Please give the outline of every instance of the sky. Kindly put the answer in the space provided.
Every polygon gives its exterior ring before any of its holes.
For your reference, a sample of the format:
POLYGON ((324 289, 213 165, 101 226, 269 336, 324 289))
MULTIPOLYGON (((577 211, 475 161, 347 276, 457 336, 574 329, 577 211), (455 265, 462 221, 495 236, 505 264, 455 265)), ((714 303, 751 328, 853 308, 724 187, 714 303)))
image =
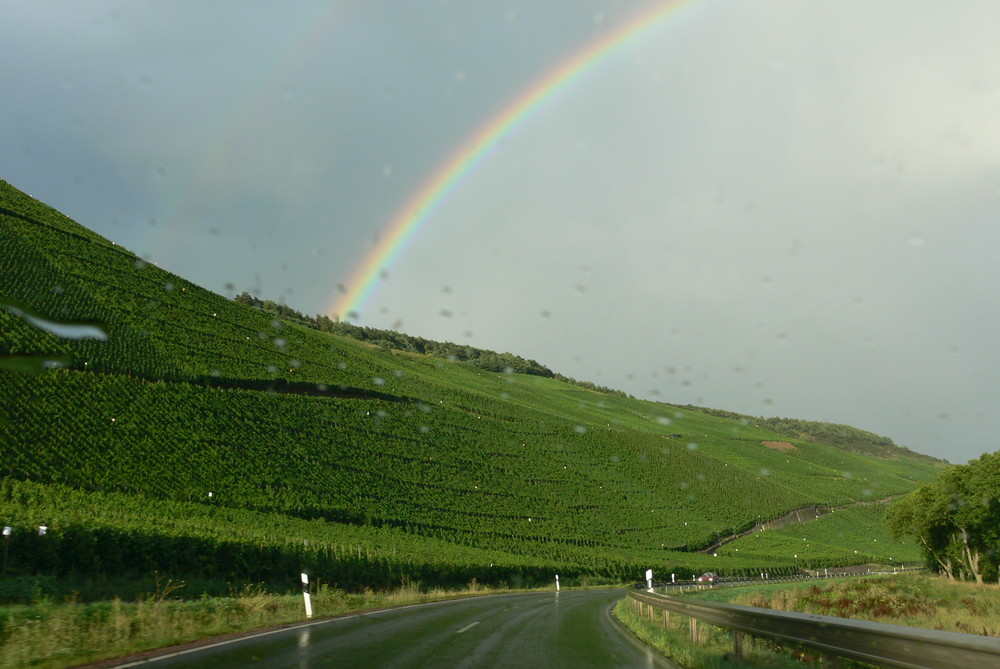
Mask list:
POLYGON ((152 262, 225 296, 248 292, 312 314, 336 314, 355 323, 523 355, 561 373, 657 401, 848 424, 891 437, 898 444, 957 463, 1000 449, 1000 299, 1000 40, 1000 4, 989 0, 937 3, 902 0, 614 0, 220 2, 9 1, 0 24, 0 177, 152 262))

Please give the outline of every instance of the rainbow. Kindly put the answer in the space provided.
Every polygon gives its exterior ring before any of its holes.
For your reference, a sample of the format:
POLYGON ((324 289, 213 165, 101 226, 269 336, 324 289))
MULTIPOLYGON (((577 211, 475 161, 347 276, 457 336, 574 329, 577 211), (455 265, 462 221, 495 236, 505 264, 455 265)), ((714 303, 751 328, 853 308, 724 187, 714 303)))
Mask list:
POLYGON ((514 130, 547 101, 579 79, 596 64, 611 56, 627 44, 643 36, 665 19, 687 6, 695 4, 696 0, 666 0, 640 12, 541 76, 468 138, 459 143, 459 149, 443 162, 398 211, 374 247, 362 261, 327 311, 341 317, 358 318, 363 307, 370 301, 387 269, 401 256, 422 226, 475 167, 487 158, 498 145, 501 138, 514 130))

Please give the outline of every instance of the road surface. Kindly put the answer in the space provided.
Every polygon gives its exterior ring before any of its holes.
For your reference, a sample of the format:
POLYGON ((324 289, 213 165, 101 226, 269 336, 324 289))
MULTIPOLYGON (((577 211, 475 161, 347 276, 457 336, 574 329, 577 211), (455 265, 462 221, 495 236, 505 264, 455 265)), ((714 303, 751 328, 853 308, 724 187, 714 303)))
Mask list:
POLYGON ((635 646, 620 633, 608 617, 608 609, 626 594, 621 589, 501 595, 430 604, 356 615, 261 634, 120 666, 147 666, 153 669, 204 667, 223 668, 254 667, 271 669, 298 667, 305 669, 336 668, 502 667, 633 668, 649 668, 663 666, 650 652, 635 646))

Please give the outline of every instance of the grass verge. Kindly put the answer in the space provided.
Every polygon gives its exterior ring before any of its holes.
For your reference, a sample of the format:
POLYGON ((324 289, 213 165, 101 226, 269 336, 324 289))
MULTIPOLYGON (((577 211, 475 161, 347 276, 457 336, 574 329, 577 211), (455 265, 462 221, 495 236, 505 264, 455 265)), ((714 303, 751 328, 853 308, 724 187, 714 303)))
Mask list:
POLYGON ((809 657, 790 657, 770 641, 744 638, 742 659, 737 659, 733 654, 733 636, 728 630, 700 622, 698 624, 698 644, 691 643, 690 618, 676 614, 670 615, 668 628, 664 628, 662 614, 657 610, 655 622, 640 614, 631 599, 625 598, 618 603, 613 611, 614 616, 639 639, 674 662, 688 669, 729 669, 759 667, 801 669, 809 657))
MULTIPOLYGON (((261 587, 247 587, 230 597, 204 597, 194 600, 172 599, 169 584, 156 593, 138 601, 129 602, 118 599, 93 603, 59 602, 44 598, 33 604, 0 607, 0 668, 22 668, 55 669, 85 664, 217 636, 240 633, 305 620, 302 594, 280 594, 268 592, 261 587)), ((324 618, 352 612, 512 591, 484 588, 472 581, 464 590, 423 590, 414 585, 387 592, 348 593, 322 584, 314 587, 311 598, 315 619, 324 618)))
POLYGON ((941 577, 924 574, 898 574, 872 577, 833 580, 820 583, 728 588, 702 593, 698 597, 748 606, 817 614, 988 636, 1000 636, 1000 585, 978 586, 972 583, 951 581, 941 577))

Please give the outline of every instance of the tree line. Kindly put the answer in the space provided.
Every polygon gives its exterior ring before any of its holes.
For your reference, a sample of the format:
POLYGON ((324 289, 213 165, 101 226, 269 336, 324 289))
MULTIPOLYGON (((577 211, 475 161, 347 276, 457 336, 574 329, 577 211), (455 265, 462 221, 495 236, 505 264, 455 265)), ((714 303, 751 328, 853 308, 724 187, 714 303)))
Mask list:
POLYGON ((269 299, 263 300, 244 292, 234 298, 235 302, 256 308, 279 317, 295 321, 319 331, 344 336, 378 346, 384 349, 424 354, 452 361, 462 362, 487 371, 502 373, 518 373, 552 378, 598 392, 624 397, 632 397, 622 391, 575 379, 555 372, 536 361, 506 352, 502 353, 450 342, 440 342, 391 330, 359 326, 323 315, 310 316, 284 304, 277 303, 269 299))

